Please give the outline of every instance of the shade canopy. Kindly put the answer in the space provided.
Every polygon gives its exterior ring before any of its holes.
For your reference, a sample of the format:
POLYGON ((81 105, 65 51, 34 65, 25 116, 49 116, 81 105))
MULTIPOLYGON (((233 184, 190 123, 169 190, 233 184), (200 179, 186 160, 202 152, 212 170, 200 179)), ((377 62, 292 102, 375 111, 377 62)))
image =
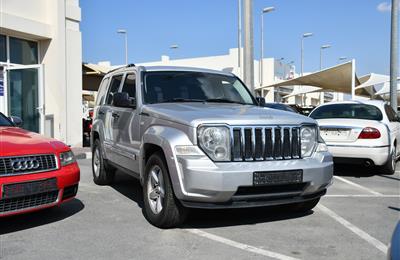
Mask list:
POLYGON ((98 91, 99 86, 103 77, 109 70, 111 69, 106 67, 95 64, 83 63, 82 66, 82 70, 83 76, 82 81, 83 79, 83 90, 94 91, 98 91))
MULTIPOLYGON (((288 80, 275 83, 257 88, 258 89, 268 88, 273 87, 290 86, 301 85, 317 87, 320 89, 318 90, 315 89, 311 92, 316 92, 327 91, 347 93, 351 94, 352 92, 353 66, 353 62, 351 61, 329 68, 313 73, 288 80)), ((370 94, 364 89, 359 89, 355 91, 357 95, 370 96, 370 94)), ((355 87, 361 84, 359 79, 354 74, 355 80, 355 87)), ((310 93, 309 91, 305 93, 310 93)))

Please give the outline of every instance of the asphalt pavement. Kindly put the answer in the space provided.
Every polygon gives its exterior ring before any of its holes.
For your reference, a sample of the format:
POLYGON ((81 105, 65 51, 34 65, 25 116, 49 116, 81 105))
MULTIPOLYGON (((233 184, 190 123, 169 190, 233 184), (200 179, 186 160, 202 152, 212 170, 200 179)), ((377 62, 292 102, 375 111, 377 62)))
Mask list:
POLYGON ((333 184, 326 195, 314 210, 303 214, 294 214, 280 208, 266 208, 231 210, 194 210, 182 228, 163 230, 153 227, 143 218, 141 188, 138 181, 119 172, 116 181, 112 186, 97 186, 93 183, 89 159, 79 160, 82 180, 77 198, 59 207, 24 215, 0 219, 0 259, 153 259, 312 259, 386 259, 386 250, 396 224, 400 217, 400 171, 393 175, 378 175, 376 171, 344 166, 337 168, 333 184))

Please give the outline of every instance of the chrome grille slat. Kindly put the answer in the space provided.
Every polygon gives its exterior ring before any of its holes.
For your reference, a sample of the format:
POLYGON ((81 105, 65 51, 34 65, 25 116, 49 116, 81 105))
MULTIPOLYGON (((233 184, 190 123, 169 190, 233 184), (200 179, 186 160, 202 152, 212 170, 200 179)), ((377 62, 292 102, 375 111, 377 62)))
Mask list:
POLYGON ((57 163, 57 157, 53 154, 44 154, 40 155, 26 155, 22 156, 4 157, 0 157, 0 177, 9 176, 13 176, 27 174, 56 170, 58 168, 57 163), (30 169, 22 169, 16 170, 12 164, 14 160, 19 160, 23 161, 25 160, 29 161, 30 160, 34 160, 38 162, 40 166, 30 169))
POLYGON ((232 161, 249 161, 272 160, 282 160, 297 159, 301 158, 300 153, 301 146, 300 141, 300 126, 283 125, 283 126, 278 125, 276 126, 236 126, 232 127, 232 137, 231 139, 232 161))

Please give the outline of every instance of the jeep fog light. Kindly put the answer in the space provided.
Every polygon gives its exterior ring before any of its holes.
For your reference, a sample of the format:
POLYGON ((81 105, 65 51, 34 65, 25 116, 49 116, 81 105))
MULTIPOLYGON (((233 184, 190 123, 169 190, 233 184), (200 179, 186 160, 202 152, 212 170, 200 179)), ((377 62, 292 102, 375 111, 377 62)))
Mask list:
POLYGON ((303 126, 301 129, 300 133, 301 139, 301 153, 302 157, 307 157, 311 156, 315 147, 316 143, 316 138, 317 140, 316 133, 316 128, 311 126, 303 126))
POLYGON ((212 160, 217 161, 230 161, 230 133, 228 127, 218 126, 204 126, 199 128, 198 135, 198 140, 200 147, 212 160))

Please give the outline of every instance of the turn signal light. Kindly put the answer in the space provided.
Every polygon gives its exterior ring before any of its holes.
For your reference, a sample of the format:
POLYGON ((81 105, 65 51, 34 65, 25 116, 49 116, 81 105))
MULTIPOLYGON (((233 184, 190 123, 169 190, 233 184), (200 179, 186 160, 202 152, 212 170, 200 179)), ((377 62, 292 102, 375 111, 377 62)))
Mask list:
POLYGON ((359 139, 376 139, 381 137, 381 134, 379 130, 375 128, 371 127, 367 127, 363 129, 358 138, 359 139))

